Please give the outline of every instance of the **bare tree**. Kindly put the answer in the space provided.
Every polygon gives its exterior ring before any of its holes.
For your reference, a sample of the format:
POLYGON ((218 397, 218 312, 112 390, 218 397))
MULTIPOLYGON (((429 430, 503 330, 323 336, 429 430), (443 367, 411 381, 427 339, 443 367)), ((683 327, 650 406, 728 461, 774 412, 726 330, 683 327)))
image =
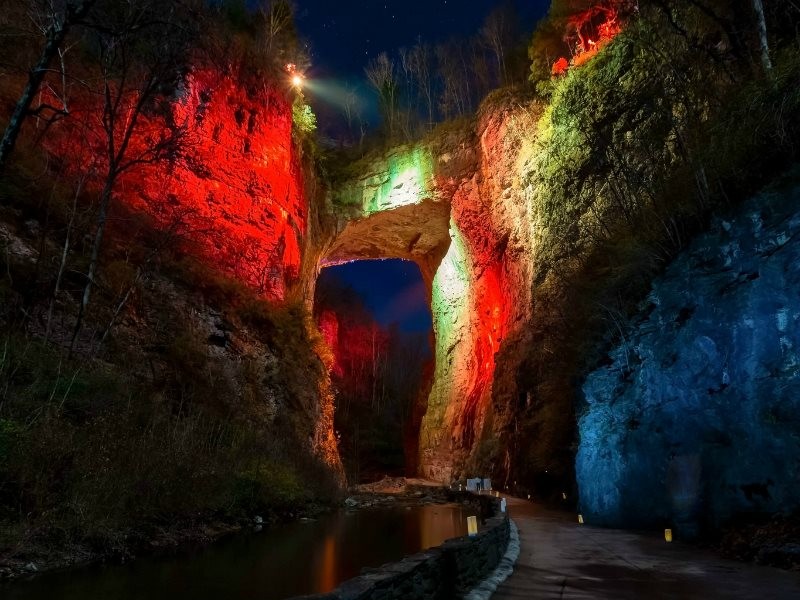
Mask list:
POLYGON ((83 191, 86 180, 92 176, 92 172, 87 172, 79 176, 73 195, 72 204, 67 225, 55 281, 48 308, 44 341, 47 342, 50 336, 52 329, 52 322, 54 311, 61 289, 63 277, 71 249, 75 224, 78 212, 78 205, 79 199, 83 191))
POLYGON ((405 109, 401 113, 401 120, 402 132, 406 140, 410 140, 413 136, 416 125, 413 121, 417 112, 417 105, 415 95, 413 92, 413 73, 411 68, 410 53, 407 48, 403 47, 398 51, 400 71, 402 75, 402 92, 401 97, 405 105, 405 109))
POLYGON ((43 32, 45 40, 38 61, 30 70, 26 84, 15 106, 0 143, 0 170, 4 167, 15 146, 25 118, 29 115, 32 102, 42 84, 50 65, 58 53, 71 28, 83 21, 89 13, 96 0, 69 0, 62 6, 52 0, 48 0, 40 8, 39 15, 43 17, 43 32))
POLYGON ((272 0, 269 4, 262 6, 260 10, 264 25, 263 35, 264 45, 267 55, 282 58, 278 54, 289 46, 294 46, 295 39, 288 40, 297 36, 294 27, 294 4, 289 0, 272 0))
POLYGON ((466 65, 462 50, 462 44, 455 39, 436 46, 435 50, 437 61, 437 73, 439 80, 439 106, 442 116, 446 119, 452 118, 466 114, 469 106, 469 86, 466 65))
POLYGON ((342 104, 342 107, 347 125, 348 131, 351 135, 357 108, 358 98, 354 88, 348 84, 345 88, 342 104))
POLYGON ((432 128, 435 118, 435 99, 433 69, 433 58, 432 51, 430 46, 419 41, 410 51, 408 55, 408 66, 417 89, 418 94, 426 111, 427 122, 425 127, 432 128))
POLYGON ((378 57, 370 61, 365 69, 367 79, 378 95, 381 109, 389 138, 394 139, 397 127, 398 107, 398 87, 396 67, 395 62, 385 53, 381 53, 378 57))
POLYGON ((488 92, 496 86, 496 80, 492 76, 491 60, 487 55, 483 44, 480 39, 473 39, 469 45, 469 62, 471 69, 471 78, 473 81, 473 86, 478 100, 482 99, 488 92))
POLYGON ((70 346, 73 350, 84 319, 97 273, 105 230, 119 181, 124 174, 138 167, 159 162, 176 156, 185 137, 183 125, 171 121, 165 94, 177 87, 193 35, 185 15, 174 7, 166 10, 158 0, 141 0, 110 9, 90 24, 91 44, 97 48, 97 86, 88 90, 101 101, 101 126, 93 144, 104 154, 102 184, 85 282, 70 346))
POLYGON ((508 83, 508 72, 506 62, 506 51, 512 41, 513 34, 512 9, 510 5, 506 4, 495 9, 489 14, 480 31, 481 39, 494 56, 497 64, 498 78, 502 86, 508 83))
POLYGON ((355 87, 347 85, 344 91, 342 105, 343 111, 347 125, 348 134, 353 142, 357 136, 355 126, 358 125, 358 132, 359 146, 363 142, 363 138, 365 134, 365 126, 363 120, 363 107, 355 87))

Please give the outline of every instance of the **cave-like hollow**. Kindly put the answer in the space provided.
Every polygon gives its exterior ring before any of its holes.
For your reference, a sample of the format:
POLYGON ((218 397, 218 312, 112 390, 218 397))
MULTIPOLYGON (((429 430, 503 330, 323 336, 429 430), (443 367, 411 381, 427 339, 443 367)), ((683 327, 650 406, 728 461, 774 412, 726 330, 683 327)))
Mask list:
MULTIPOLYGON (((431 312, 435 275, 451 245, 450 204, 424 199, 412 204, 393 207, 349 222, 330 244, 320 261, 314 296, 314 312, 319 326, 335 358, 331 375, 336 394, 334 428, 339 438, 339 447, 348 480, 356 482, 386 475, 416 476, 419 467, 420 429, 427 407, 435 370, 435 316, 431 312), (359 281, 364 288, 371 288, 380 296, 393 286, 380 271, 401 272, 415 280, 417 304, 424 304, 429 324, 423 332, 403 333, 400 325, 393 334, 390 319, 375 319, 375 311, 360 305, 356 294, 331 283, 342 270, 373 270, 374 276, 368 274, 359 281), (383 375, 399 387, 394 404, 402 407, 394 429, 386 425, 391 422, 392 410, 382 410, 377 399, 386 397, 373 387, 379 384, 373 371, 363 373, 363 367, 373 362, 373 338, 385 337, 384 342, 409 365, 404 376, 402 364, 387 364, 383 375), (383 436, 373 434, 373 445, 365 449, 363 436, 360 431, 357 440, 352 429, 352 408, 358 399, 370 405, 359 417, 373 424, 383 423, 383 436), (387 453, 395 457, 394 462, 373 460, 382 443, 389 443, 387 453), (370 331, 376 323, 383 329, 383 333, 370 331), (360 361, 356 355, 360 352, 365 355, 360 361)), ((403 302, 402 298, 394 297, 387 302, 403 302)))

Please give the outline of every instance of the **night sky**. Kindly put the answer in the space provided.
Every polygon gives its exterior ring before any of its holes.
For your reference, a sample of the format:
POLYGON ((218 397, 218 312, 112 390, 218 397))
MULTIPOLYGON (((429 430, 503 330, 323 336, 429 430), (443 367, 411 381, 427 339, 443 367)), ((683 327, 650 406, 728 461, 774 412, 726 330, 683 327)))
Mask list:
MULTIPOLYGON (((384 51, 390 52, 404 46, 411 46, 420 38, 424 41, 434 43, 455 35, 468 35, 476 33, 491 10, 501 4, 502 0, 303 0, 297 0, 299 28, 310 44, 312 55, 312 75, 343 78, 360 77, 367 62, 384 51)), ((533 29, 533 24, 546 13, 551 0, 516 0, 517 9, 525 23, 523 29, 533 29)))
POLYGON ((335 122, 339 117, 346 86, 357 91, 368 128, 377 125, 377 101, 364 79, 364 66, 383 51, 392 54, 401 47, 410 47, 420 40, 433 44, 455 36, 475 35, 492 9, 509 1, 514 3, 521 18, 520 29, 532 31, 536 22, 547 13, 551 0, 340 0, 297 0, 297 22, 301 35, 307 42, 311 57, 311 66, 307 73, 306 97, 318 116, 322 132, 330 138, 337 138, 335 122))
MULTIPOLYGON (((307 75, 311 84, 305 94, 322 119, 326 112, 324 104, 335 102, 336 90, 347 84, 359 86, 362 95, 370 96, 363 84, 364 66, 373 58, 382 52, 392 53, 401 47, 413 45, 419 40, 431 43, 443 41, 453 36, 467 36, 477 33, 486 16, 504 0, 297 0, 297 20, 301 34, 309 43, 312 65, 307 75)), ((397 321, 401 330, 410 333, 431 330, 431 318, 427 295, 418 269, 415 264, 397 260, 361 261, 333 268, 326 276, 339 279, 352 287, 363 299, 379 323, 387 325, 397 321)), ((536 21, 547 12, 551 0, 516 0, 517 9, 523 21, 521 28, 532 30, 536 21)))
POLYGON ((318 285, 325 285, 326 280, 333 278, 349 285, 362 299, 378 323, 387 327, 396 322, 402 332, 409 333, 421 333, 431 330, 432 326, 430 309, 426 290, 418 267, 412 262, 394 259, 386 260, 360 261, 326 268, 319 280, 318 285))

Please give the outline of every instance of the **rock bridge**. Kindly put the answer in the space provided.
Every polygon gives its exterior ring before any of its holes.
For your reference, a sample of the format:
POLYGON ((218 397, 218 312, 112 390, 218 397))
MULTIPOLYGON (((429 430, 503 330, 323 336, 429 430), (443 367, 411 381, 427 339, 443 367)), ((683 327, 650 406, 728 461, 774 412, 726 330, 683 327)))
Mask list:
POLYGON ((511 349, 523 339, 530 308, 532 234, 525 190, 520 184, 519 169, 530 149, 513 136, 513 110, 477 119, 477 123, 431 136, 427 141, 393 149, 379 157, 365 158, 349 166, 335 184, 326 209, 335 221, 334 233, 322 247, 317 270, 355 260, 400 258, 418 264, 430 298, 435 342, 435 370, 425 406, 420 407, 418 474, 445 482, 471 468, 493 468, 508 472, 507 456, 498 455, 498 437, 505 435, 515 403, 520 353, 511 349))

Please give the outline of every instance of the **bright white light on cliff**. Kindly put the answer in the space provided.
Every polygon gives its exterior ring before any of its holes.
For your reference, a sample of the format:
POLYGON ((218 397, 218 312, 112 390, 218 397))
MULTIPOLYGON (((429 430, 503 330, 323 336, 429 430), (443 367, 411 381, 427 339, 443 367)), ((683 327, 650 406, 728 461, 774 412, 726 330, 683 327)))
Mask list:
POLYGON ((303 78, 301 75, 297 74, 292 77, 292 82, 293 86, 297 88, 301 88, 303 84, 303 78))

